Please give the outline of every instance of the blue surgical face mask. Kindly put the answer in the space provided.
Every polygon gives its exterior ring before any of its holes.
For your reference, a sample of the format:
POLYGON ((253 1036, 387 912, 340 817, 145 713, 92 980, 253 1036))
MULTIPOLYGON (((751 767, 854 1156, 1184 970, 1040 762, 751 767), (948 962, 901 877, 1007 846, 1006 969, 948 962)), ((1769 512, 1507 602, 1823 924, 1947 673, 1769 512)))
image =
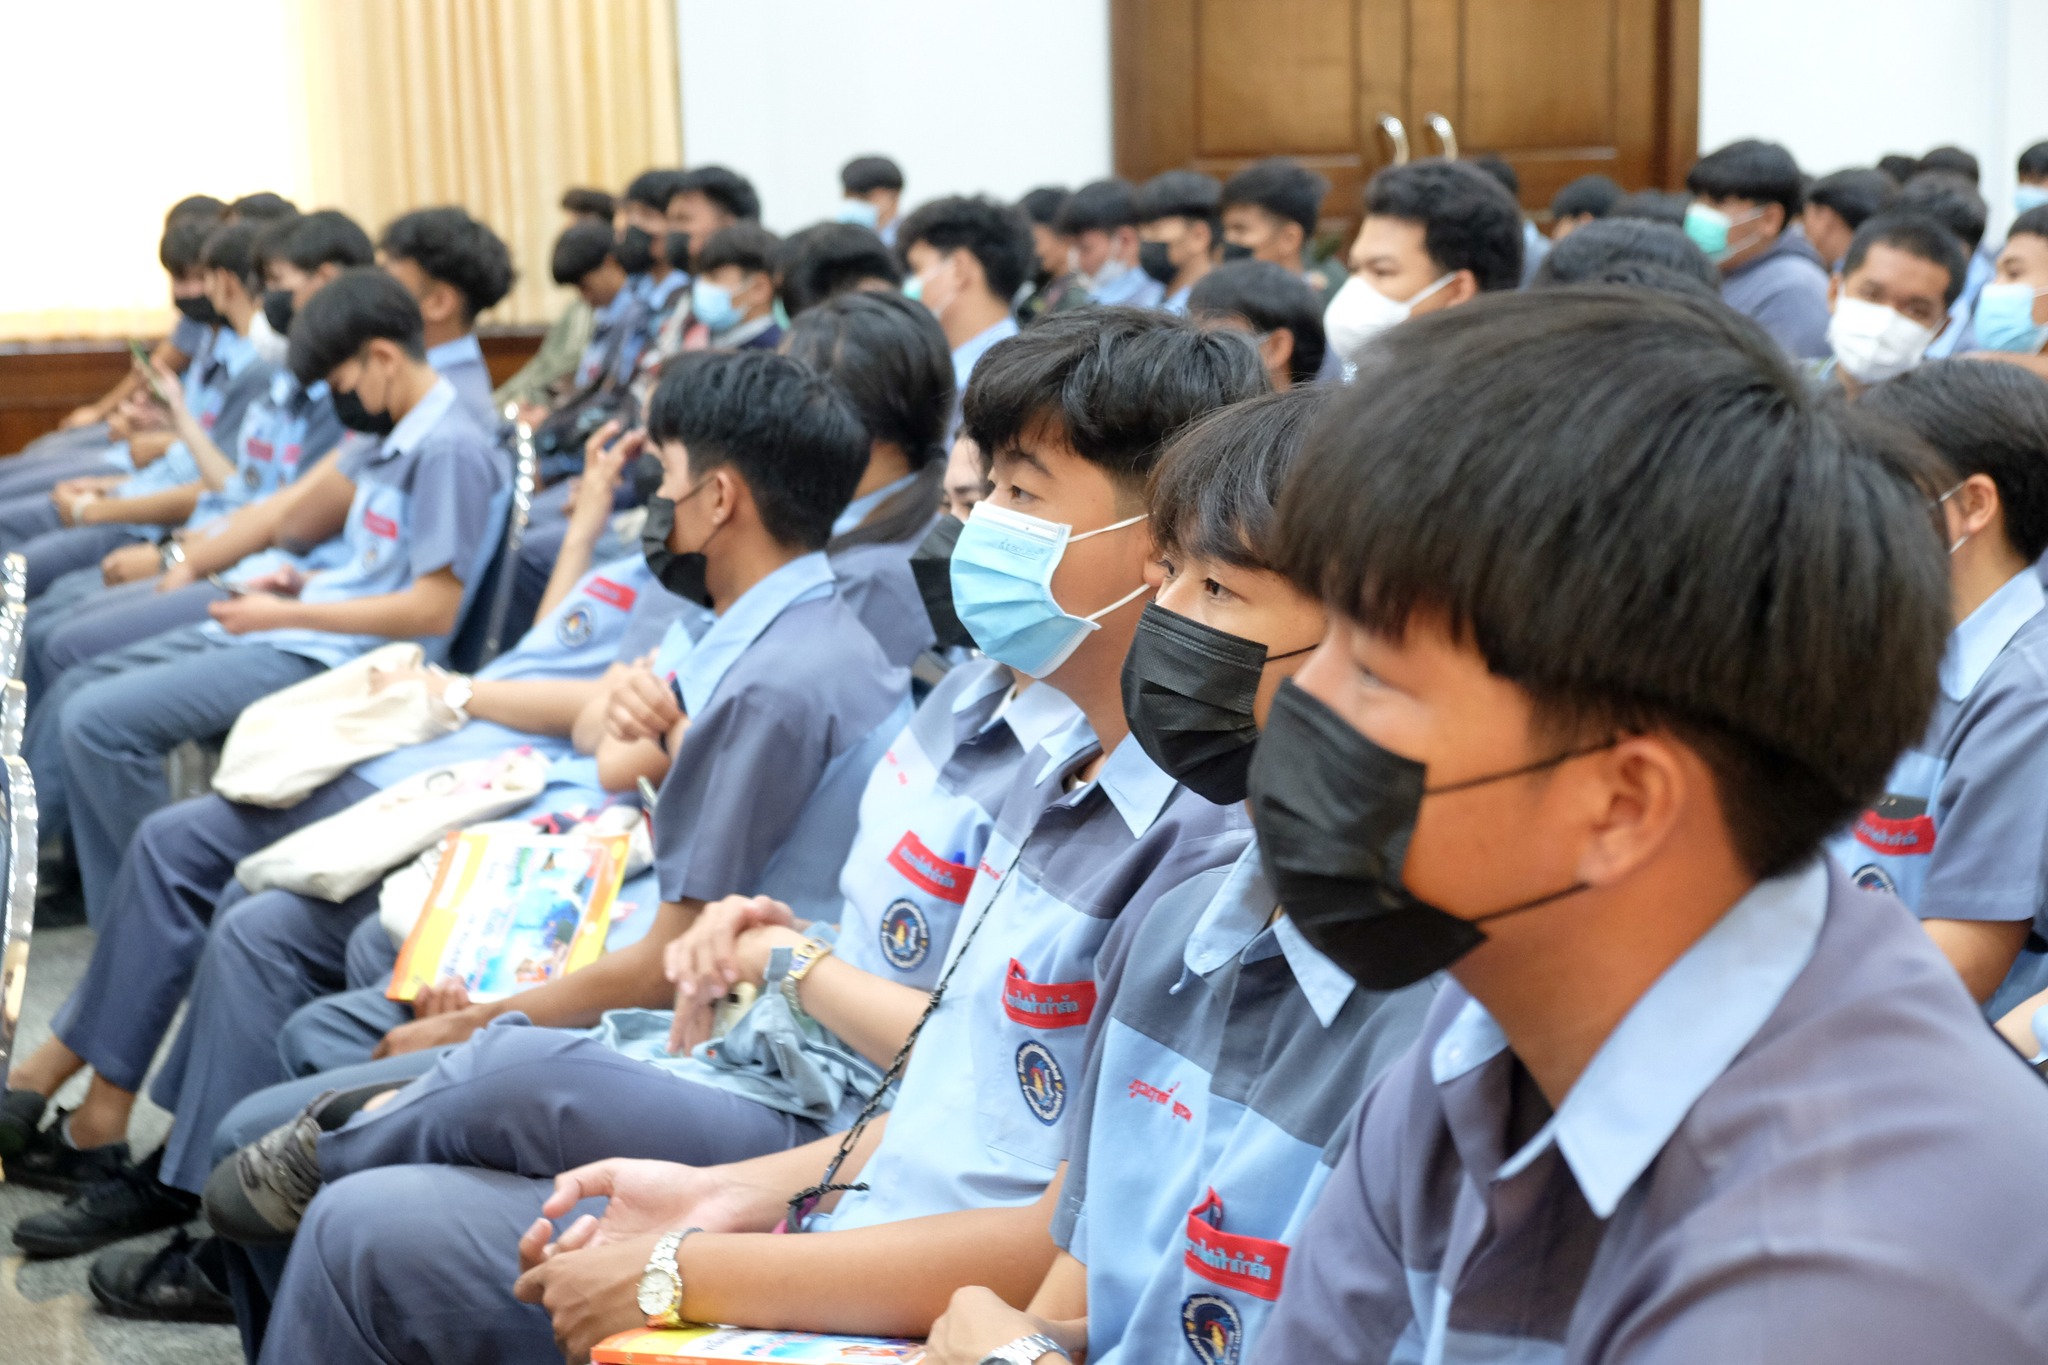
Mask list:
POLYGON ((734 304, 731 291, 724 286, 700 278, 693 281, 691 288, 691 306, 694 317, 705 324, 714 333, 727 330, 742 320, 743 314, 734 304))
POLYGON ((1068 613, 1055 599, 1049 584, 1068 544, 1131 526, 1147 518, 1142 514, 1075 536, 1071 527, 984 502, 975 505, 953 551, 949 567, 956 614, 984 654, 1032 678, 1045 678, 1067 661, 1103 617, 1135 600, 1150 589, 1144 584, 1085 618, 1068 613))
POLYGON ((1761 209, 1737 219, 1722 211, 1704 203, 1694 202, 1686 211, 1683 228, 1686 234, 1710 260, 1718 264, 1728 258, 1736 248, 1729 246, 1732 227, 1752 221, 1761 215, 1761 209))
POLYGON ((862 199, 847 198, 842 200, 835 215, 838 221, 864 227, 871 230, 875 229, 879 220, 879 211, 873 203, 862 199))
POLYGON ((2013 195, 2013 207, 2016 215, 2044 206, 2048 206, 2048 185, 2040 185, 2021 183, 2015 187, 2013 195))
POLYGON ((2034 305, 2040 291, 2022 281, 1987 284, 1980 292, 1974 316, 1976 341, 1988 350, 2027 354, 2039 352, 2048 340, 2048 326, 2037 325, 2034 320, 2034 305))

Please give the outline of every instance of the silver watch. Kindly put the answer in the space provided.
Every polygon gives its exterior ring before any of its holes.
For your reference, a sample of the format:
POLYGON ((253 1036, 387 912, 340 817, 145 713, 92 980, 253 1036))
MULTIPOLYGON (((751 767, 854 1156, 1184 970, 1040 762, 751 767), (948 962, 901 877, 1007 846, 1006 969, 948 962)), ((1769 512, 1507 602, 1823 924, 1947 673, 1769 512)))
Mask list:
POLYGON ((1056 1356, 1063 1362, 1070 1359, 1060 1345, 1046 1334, 1032 1333, 1021 1337, 989 1352, 978 1365, 1031 1365, 1049 1355, 1056 1356))
POLYGON ((468 706, 473 696, 473 680, 469 676, 456 674, 452 676, 444 689, 442 700, 456 715, 466 721, 470 718, 468 706))
POLYGON ((680 1310, 683 1286, 677 1256, 681 1243, 690 1235, 702 1229, 692 1227, 668 1234, 657 1243, 639 1280, 636 1295, 636 1304, 650 1327, 675 1327, 681 1323, 680 1310))

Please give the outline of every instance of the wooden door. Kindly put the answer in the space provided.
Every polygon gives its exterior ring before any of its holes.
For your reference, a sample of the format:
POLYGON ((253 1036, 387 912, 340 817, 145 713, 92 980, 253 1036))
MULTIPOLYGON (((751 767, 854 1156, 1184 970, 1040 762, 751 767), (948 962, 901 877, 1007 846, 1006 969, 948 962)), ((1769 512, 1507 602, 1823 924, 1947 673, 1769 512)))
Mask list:
POLYGON ((1441 128, 1462 156, 1497 153, 1518 170, 1525 206, 1540 210, 1559 186, 1583 173, 1603 171, 1630 188, 1677 185, 1693 158, 1697 123, 1698 0, 1111 0, 1117 171, 1136 180, 1182 165, 1223 176, 1264 155, 1291 155, 1330 179, 1326 226, 1339 236, 1356 223, 1364 180, 1399 154, 1389 130, 1400 129, 1414 157, 1442 154, 1441 128))

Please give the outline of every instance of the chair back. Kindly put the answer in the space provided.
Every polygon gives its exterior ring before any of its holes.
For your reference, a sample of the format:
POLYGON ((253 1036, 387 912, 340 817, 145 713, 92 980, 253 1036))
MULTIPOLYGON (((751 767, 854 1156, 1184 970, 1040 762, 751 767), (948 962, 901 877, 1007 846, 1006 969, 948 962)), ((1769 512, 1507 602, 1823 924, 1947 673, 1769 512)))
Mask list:
POLYGON ((0 683, 0 757, 12 758, 20 756, 25 726, 27 698, 25 683, 17 678, 9 678, 0 683))
POLYGON ((448 649, 452 668, 471 673, 502 653, 504 632, 516 587, 518 559, 538 485, 539 461, 530 425, 514 418, 514 410, 508 404, 508 423, 503 436, 513 467, 503 529, 495 551, 478 580, 476 591, 469 595, 460 624, 448 649))
POLYGON ((37 815, 33 781, 25 761, 12 755, 0 759, 0 875, 4 875, 4 922, 0 926, 0 1087, 4 1087, 13 1052, 23 1002, 36 894, 38 848, 37 815))

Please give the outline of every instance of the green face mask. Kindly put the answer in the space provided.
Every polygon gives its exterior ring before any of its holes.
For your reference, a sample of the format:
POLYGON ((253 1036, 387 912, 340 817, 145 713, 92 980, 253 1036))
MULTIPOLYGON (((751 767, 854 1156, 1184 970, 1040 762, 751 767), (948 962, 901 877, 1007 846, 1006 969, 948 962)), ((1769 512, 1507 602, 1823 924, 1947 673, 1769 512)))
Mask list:
POLYGON ((1695 202, 1688 207, 1684 221, 1684 230, 1689 239, 1712 260, 1718 261, 1726 256, 1733 219, 1723 211, 1695 202))

